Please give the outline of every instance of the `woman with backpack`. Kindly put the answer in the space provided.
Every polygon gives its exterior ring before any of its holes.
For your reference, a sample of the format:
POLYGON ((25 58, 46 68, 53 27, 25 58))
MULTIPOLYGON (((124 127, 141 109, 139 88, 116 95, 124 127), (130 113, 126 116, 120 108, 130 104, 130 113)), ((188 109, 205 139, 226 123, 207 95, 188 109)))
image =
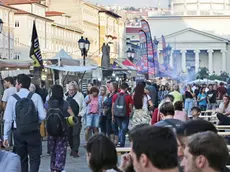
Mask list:
POLYGON ((99 89, 96 87, 92 87, 90 91, 90 94, 86 96, 85 100, 86 106, 86 127, 85 138, 86 142, 87 142, 90 136, 90 133, 93 129, 93 133, 96 134, 99 132, 100 116, 101 118, 102 110, 102 96, 99 95, 99 89))
POLYGON ((48 144, 50 149, 51 159, 50 163, 51 171, 52 172, 60 172, 64 170, 66 158, 67 148, 68 137, 67 136, 67 126, 66 119, 64 119, 70 116, 74 116, 74 114, 68 102, 64 100, 64 95, 62 86, 58 85, 54 85, 51 90, 52 93, 50 98, 46 104, 45 105, 47 112, 47 122, 46 126, 48 134, 48 144))
POLYGON ((131 125, 132 128, 136 126, 136 125, 143 124, 150 124, 151 118, 149 114, 148 108, 150 107, 151 108, 154 106, 149 95, 145 93, 145 85, 142 83, 138 83, 136 86, 134 96, 133 94, 134 111, 132 120, 131 125))

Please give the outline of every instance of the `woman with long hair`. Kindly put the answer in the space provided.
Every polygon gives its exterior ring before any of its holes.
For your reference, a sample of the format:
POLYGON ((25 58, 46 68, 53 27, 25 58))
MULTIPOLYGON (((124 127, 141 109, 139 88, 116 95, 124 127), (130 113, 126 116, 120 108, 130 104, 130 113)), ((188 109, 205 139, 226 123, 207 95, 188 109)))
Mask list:
POLYGON ((103 109, 101 118, 100 123, 101 132, 106 135, 108 134, 107 129, 107 118, 106 113, 107 109, 103 104, 106 100, 108 98, 107 95, 108 95, 107 92, 108 92, 107 87, 103 85, 103 86, 100 87, 100 96, 102 96, 102 110, 103 109))
POLYGON ((86 146, 87 156, 87 161, 90 168, 92 172, 121 172, 117 166, 118 160, 116 149, 114 145, 110 140, 110 139, 103 135, 99 134, 97 134, 90 138, 86 146))
POLYGON ((112 123, 112 110, 111 112, 112 106, 112 100, 114 95, 118 93, 118 84, 116 82, 112 82, 110 85, 110 89, 111 93, 109 94, 107 98, 103 103, 103 108, 106 110, 104 111, 107 121, 107 136, 109 136, 113 143, 116 145, 118 144, 118 127, 116 122, 112 123))
POLYGON ((142 83, 138 83, 136 86, 134 96, 133 94, 134 108, 134 112, 131 124, 132 127, 135 127, 136 125, 143 124, 150 124, 151 118, 148 112, 148 106, 153 107, 153 102, 152 104, 151 97, 147 94, 145 94, 145 85, 142 83))
POLYGON ((217 117, 219 120, 219 124, 222 125, 230 125, 230 97, 226 95, 223 97, 223 101, 219 106, 219 108, 215 111, 218 112, 217 117))
MULTIPOLYGON (((67 135, 67 124, 64 120, 63 122, 64 126, 64 132, 62 136, 48 136, 48 143, 51 156, 50 166, 51 170, 51 172, 60 172, 64 170, 66 158, 67 148, 67 144, 68 140, 67 135)), ((63 118, 66 118, 70 116, 74 116, 74 114, 71 108, 68 103, 64 99, 64 95, 62 86, 58 85, 54 85, 51 90, 52 93, 50 98, 46 104, 45 105, 46 108, 48 112, 47 114, 49 114, 49 110, 52 109, 60 109, 61 113, 62 111, 63 118)), ((47 129, 49 126, 48 125, 47 123, 47 129)))
POLYGON ((207 95, 205 91, 205 88, 204 87, 200 89, 200 92, 197 97, 198 106, 200 107, 201 111, 206 111, 207 107, 207 95))
POLYGON ((191 110, 194 105, 194 101, 195 95, 192 90, 190 85, 188 85, 186 90, 185 93, 185 110, 189 118, 192 118, 191 110))

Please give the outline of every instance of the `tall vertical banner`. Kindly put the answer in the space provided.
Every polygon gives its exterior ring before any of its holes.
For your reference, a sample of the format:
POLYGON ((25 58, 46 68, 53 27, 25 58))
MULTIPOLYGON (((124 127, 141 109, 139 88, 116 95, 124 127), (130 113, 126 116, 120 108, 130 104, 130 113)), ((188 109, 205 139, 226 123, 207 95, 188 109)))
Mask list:
POLYGON ((148 80, 150 75, 154 75, 155 71, 154 70, 153 62, 152 62, 147 59, 148 55, 148 50, 147 41, 147 37, 146 33, 142 30, 139 31, 140 48, 140 57, 141 57, 137 63, 136 62, 136 66, 137 66, 140 73, 147 75, 146 77, 148 80))
POLYGON ((141 57, 137 63, 136 65, 138 66, 139 70, 141 73, 149 75, 148 72, 148 67, 147 58, 148 54, 147 49, 147 44, 146 35, 144 31, 142 30, 139 31, 140 47, 140 57, 141 57))
POLYGON ((35 21, 34 20, 32 34, 31 43, 30 54, 30 58, 33 59, 34 63, 33 62, 34 68, 34 70, 40 70, 40 71, 44 68, 43 63, 43 61, 40 48, 37 32, 36 27, 35 21))
POLYGON ((157 76, 159 75, 159 64, 158 60, 157 51, 155 53, 154 50, 155 45, 153 43, 152 39, 151 32, 148 22, 145 20, 141 20, 142 31, 143 30, 146 34, 147 48, 148 54, 147 52, 148 66, 151 71, 153 67, 154 73, 154 75, 157 76))
POLYGON ((166 41, 164 36, 162 34, 162 49, 163 59, 166 55, 167 57, 166 50, 166 41))

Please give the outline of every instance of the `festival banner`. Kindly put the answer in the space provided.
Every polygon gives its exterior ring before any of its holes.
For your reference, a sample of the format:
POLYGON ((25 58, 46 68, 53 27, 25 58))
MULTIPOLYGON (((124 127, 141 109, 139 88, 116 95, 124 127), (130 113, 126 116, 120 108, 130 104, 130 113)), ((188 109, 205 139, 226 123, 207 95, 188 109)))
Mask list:
POLYGON ((39 43, 36 27, 35 21, 34 20, 32 34, 31 43, 30 54, 30 58, 33 59, 34 63, 34 67, 37 68, 43 69, 44 68, 43 63, 43 61, 40 48, 39 43))
POLYGON ((147 77, 149 77, 149 75, 154 75, 154 67, 153 62, 152 62, 148 60, 147 61, 148 53, 148 49, 147 44, 146 33, 142 30, 139 31, 140 47, 140 59, 137 61, 136 65, 140 73, 145 74, 147 74, 147 77))
POLYGON ((148 22, 145 20, 141 20, 141 23, 142 29, 146 34, 147 50, 147 57, 149 64, 150 65, 148 65, 150 70, 153 70, 151 69, 150 68, 153 68, 154 72, 154 75, 157 76, 159 75, 159 65, 157 53, 157 45, 154 44, 152 40, 151 32, 148 22))
POLYGON ((162 34, 162 51, 163 57, 167 56, 166 51, 166 41, 164 36, 162 34))
POLYGON ((147 58, 148 54, 147 49, 147 44, 146 35, 144 31, 142 30, 139 31, 140 47, 140 57, 141 57, 137 63, 136 64, 139 69, 140 72, 146 74, 144 73, 148 73, 148 67, 147 58))

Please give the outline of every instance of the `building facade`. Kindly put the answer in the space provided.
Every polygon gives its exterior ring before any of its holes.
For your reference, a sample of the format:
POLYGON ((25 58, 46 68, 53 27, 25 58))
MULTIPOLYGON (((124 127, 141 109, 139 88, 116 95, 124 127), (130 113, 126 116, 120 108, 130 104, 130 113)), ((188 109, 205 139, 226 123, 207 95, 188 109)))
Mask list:
POLYGON ((29 1, 27 2, 14 2, 10 3, 9 5, 17 9, 19 9, 15 12, 14 23, 15 27, 14 31, 15 35, 15 58, 22 60, 26 60, 30 59, 29 54, 30 50, 32 33, 33 24, 34 20, 36 24, 37 34, 38 34, 41 51, 43 56, 46 57, 46 53, 51 50, 52 45, 51 44, 51 25, 53 22, 53 20, 46 18, 45 14, 46 10, 47 7, 39 3, 32 3, 29 1))
POLYGON ((95 60, 100 65, 101 49, 103 43, 110 43, 111 49, 111 55, 115 58, 124 56, 125 48, 125 21, 116 14, 100 6, 95 5, 91 3, 79 0, 68 0, 64 1, 58 0, 46 0, 46 4, 50 10, 56 10, 64 12, 68 15, 71 16, 70 21, 70 26, 76 26, 80 28, 84 31, 83 34, 84 38, 88 38, 90 42, 90 48, 87 59, 95 60))
POLYGON ((2 33, 0 35, 0 58, 7 59, 13 59, 14 57, 14 23, 15 25, 14 18, 14 14, 16 11, 16 9, 11 7, 7 5, 2 4, 0 7, 0 18, 2 19, 3 23, 2 33))
POLYGON ((152 36, 156 36, 160 42, 158 46, 159 61, 163 64, 162 51, 161 35, 165 35, 166 42, 170 44, 172 48, 172 54, 170 58, 170 65, 174 68, 176 68, 177 73, 184 72, 198 73, 200 67, 207 67, 211 75, 214 72, 219 74, 222 71, 230 72, 230 69, 226 67, 230 64, 230 58, 229 60, 230 52, 229 44, 230 34, 230 18, 225 12, 217 15, 217 11, 226 9, 229 13, 228 5, 229 6, 227 1, 208 1, 197 0, 199 1, 187 0, 180 1, 178 0, 172 0, 171 7, 171 14, 163 16, 149 16, 148 21, 151 28, 152 36), (210 14, 210 8, 214 11, 210 14), (184 10, 188 10, 184 14, 184 10))
POLYGON ((83 30, 81 29, 70 25, 70 21, 71 17, 62 12, 52 11, 47 11, 46 13, 46 17, 54 21, 51 25, 51 46, 49 50, 48 49, 49 56, 53 56, 62 49, 63 49, 70 55, 74 58, 78 58, 81 57, 81 53, 79 49, 77 41, 80 39, 83 34, 83 30), (50 54, 49 52, 50 50, 50 54))

